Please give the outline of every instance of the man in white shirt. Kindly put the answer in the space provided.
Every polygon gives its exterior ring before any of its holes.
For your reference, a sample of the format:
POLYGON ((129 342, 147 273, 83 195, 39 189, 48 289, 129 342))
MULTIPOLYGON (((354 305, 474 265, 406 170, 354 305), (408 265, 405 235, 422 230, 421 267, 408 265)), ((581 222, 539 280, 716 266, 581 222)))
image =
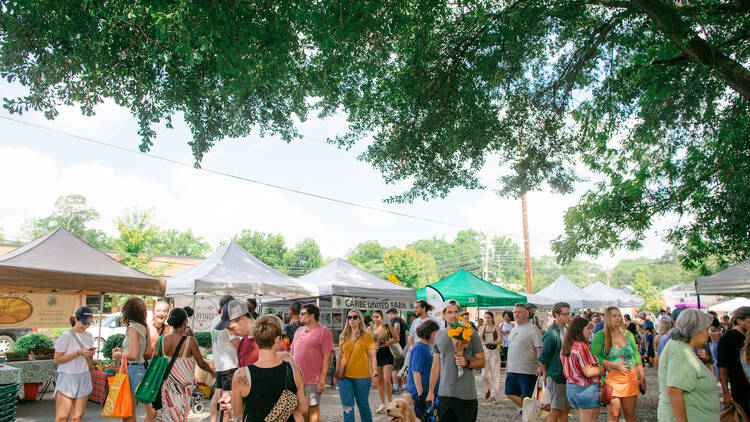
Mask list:
MULTIPOLYGON (((432 310, 434 307, 424 300, 416 300, 414 307, 414 311, 417 317, 413 320, 411 325, 409 329, 408 344, 407 349, 410 349, 414 344, 417 339, 416 336, 416 330, 419 325, 429 319, 428 312, 432 310)), ((405 349, 404 354, 407 353, 405 349)))
MULTIPOLYGON (((214 365, 217 375, 214 387, 215 392, 212 398, 210 408, 210 422, 217 422, 218 415, 217 404, 218 400, 225 398, 228 400, 231 394, 232 378, 234 373, 238 367, 237 348, 239 338, 229 333, 228 329, 218 330, 212 328, 211 332, 212 344, 212 351, 214 359, 214 365)), ((218 314, 211 323, 211 327, 215 327, 220 322, 223 305, 235 299, 230 295, 224 295, 219 302, 218 314)), ((225 412, 224 417, 224 422, 230 421, 231 416, 231 412, 225 412)))

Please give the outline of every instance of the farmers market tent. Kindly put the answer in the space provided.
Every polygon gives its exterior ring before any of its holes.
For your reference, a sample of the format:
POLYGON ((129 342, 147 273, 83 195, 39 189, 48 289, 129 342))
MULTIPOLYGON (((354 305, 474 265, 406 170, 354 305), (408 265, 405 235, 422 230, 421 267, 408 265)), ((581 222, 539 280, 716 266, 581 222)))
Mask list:
POLYGON ((562 274, 550 285, 536 293, 536 295, 543 296, 553 300, 557 302, 561 301, 570 304, 572 308, 598 308, 605 305, 606 301, 591 296, 585 292, 562 274))
MULTIPOLYGON (((316 286, 319 292, 317 296, 337 296, 353 298, 367 298, 400 302, 411 308, 416 300, 415 292, 413 288, 402 286, 376 276, 338 257, 329 263, 303 276, 298 280, 316 286)), ((346 306, 354 308, 358 306, 346 306)))
POLYGON ((166 292, 168 296, 184 294, 192 295, 196 294, 215 295, 219 296, 227 294, 236 295, 265 296, 280 298, 314 295, 318 294, 317 288, 309 283, 294 279, 273 269, 253 256, 234 241, 231 241, 197 265, 179 274, 168 279, 166 292))
POLYGON ((29 291, 36 290, 51 290, 56 291, 135 294, 157 296, 163 296, 165 291, 165 281, 142 273, 124 265, 74 236, 63 228, 58 229, 0 257, 0 288, 29 291))
MULTIPOLYGON (((486 281, 470 272, 464 269, 460 269, 455 273, 437 282, 430 285, 441 293, 446 300, 453 299, 458 301, 461 306, 488 308, 496 307, 509 306, 522 302, 527 302, 527 297, 502 288, 486 281)), ((417 299, 426 299, 425 289, 421 289, 417 291, 417 299)))
POLYGON ((644 306, 644 299, 631 295, 621 290, 615 289, 600 282, 596 282, 584 288, 583 291, 590 295, 591 297, 603 300, 608 306, 629 307, 644 306))
POLYGON ((539 307, 547 308, 551 308, 554 304, 555 300, 549 298, 534 294, 522 292, 518 293, 527 297, 527 302, 537 305, 539 307))
POLYGON ((748 259, 709 276, 697 278, 695 282, 696 293, 699 295, 715 295, 744 296, 750 296, 750 259, 748 259))
POLYGON ((709 309, 713 311, 720 312, 732 312, 738 308, 744 306, 750 306, 750 298, 741 297, 737 297, 727 301, 710 306, 709 309))

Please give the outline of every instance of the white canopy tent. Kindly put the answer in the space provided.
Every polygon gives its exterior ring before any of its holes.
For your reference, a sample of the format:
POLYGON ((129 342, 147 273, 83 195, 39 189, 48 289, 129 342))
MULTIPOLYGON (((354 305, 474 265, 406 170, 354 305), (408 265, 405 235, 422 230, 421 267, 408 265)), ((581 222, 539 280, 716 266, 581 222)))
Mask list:
POLYGON ((222 295, 232 295, 237 299, 252 297, 286 298, 301 296, 317 295, 317 287, 292 278, 279 272, 257 259, 235 242, 231 241, 197 265, 167 280, 166 295, 174 298, 176 306, 190 306, 195 310, 191 324, 195 330, 202 331, 211 330, 211 320, 217 315, 218 301, 222 295))
POLYGON ((641 306, 645 303, 643 299, 629 294, 621 290, 615 289, 600 282, 596 282, 582 289, 590 296, 605 301, 606 305, 622 307, 634 307, 641 306))
POLYGON ((709 310, 720 312, 732 312, 736 309, 743 306, 750 306, 750 298, 741 297, 737 297, 726 301, 721 303, 716 304, 709 307, 709 310))
POLYGON ((697 295, 717 295, 740 296, 750 296, 750 259, 748 259, 709 276, 696 278, 695 287, 697 295))
POLYGON ((402 286, 376 276, 338 257, 329 263, 303 276, 299 280, 317 287, 319 296, 337 296, 386 299, 394 301, 402 301, 412 305, 416 300, 416 294, 415 289, 402 286))
POLYGON ((551 308, 556 302, 555 300, 536 294, 527 293, 523 292, 518 292, 518 293, 527 297, 527 303, 531 303, 539 307, 546 308, 551 308))
POLYGON ((294 279, 275 270, 253 256, 234 241, 230 241, 213 254, 197 265, 183 272, 168 279, 166 291, 167 296, 172 296, 180 294, 233 295, 258 296, 267 296, 275 298, 283 298, 318 294, 316 287, 302 281, 294 279))
POLYGON ((536 295, 545 297, 556 302, 562 301, 570 304, 572 308, 578 309, 585 308, 598 308, 605 305, 606 301, 591 296, 584 291, 562 274, 550 285, 536 293, 536 295))

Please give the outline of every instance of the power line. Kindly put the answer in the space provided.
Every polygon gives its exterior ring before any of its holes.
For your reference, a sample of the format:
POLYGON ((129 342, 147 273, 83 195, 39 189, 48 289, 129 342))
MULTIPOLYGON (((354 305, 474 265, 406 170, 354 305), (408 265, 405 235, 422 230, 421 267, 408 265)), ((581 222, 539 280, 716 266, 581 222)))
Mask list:
MULTIPOLYGON (((166 157, 116 145, 88 137, 53 128, 35 123, 13 118, 6 116, 0 116, 0 119, 60 134, 74 139, 107 147, 134 154, 151 158, 172 164, 188 168, 222 176, 268 187, 275 189, 351 207, 369 210, 392 215, 462 229, 471 229, 471 227, 441 220, 395 211, 335 198, 320 194, 305 191, 276 184, 233 174, 226 172, 203 167, 196 169, 193 165, 166 157)), ((498 231, 486 229, 487 232, 512 238, 498 231)))

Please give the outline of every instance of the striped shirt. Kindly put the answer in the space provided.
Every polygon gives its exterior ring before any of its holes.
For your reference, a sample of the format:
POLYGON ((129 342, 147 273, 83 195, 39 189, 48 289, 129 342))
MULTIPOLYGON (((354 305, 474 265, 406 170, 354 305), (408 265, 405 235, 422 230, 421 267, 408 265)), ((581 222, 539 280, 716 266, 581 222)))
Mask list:
POLYGON ((571 351, 569 356, 560 355, 563 368, 563 374, 566 379, 567 383, 583 386, 587 386, 597 382, 597 378, 590 378, 586 376, 583 371, 583 367, 597 365, 598 361, 591 351, 589 345, 580 342, 576 342, 571 346, 571 351))

